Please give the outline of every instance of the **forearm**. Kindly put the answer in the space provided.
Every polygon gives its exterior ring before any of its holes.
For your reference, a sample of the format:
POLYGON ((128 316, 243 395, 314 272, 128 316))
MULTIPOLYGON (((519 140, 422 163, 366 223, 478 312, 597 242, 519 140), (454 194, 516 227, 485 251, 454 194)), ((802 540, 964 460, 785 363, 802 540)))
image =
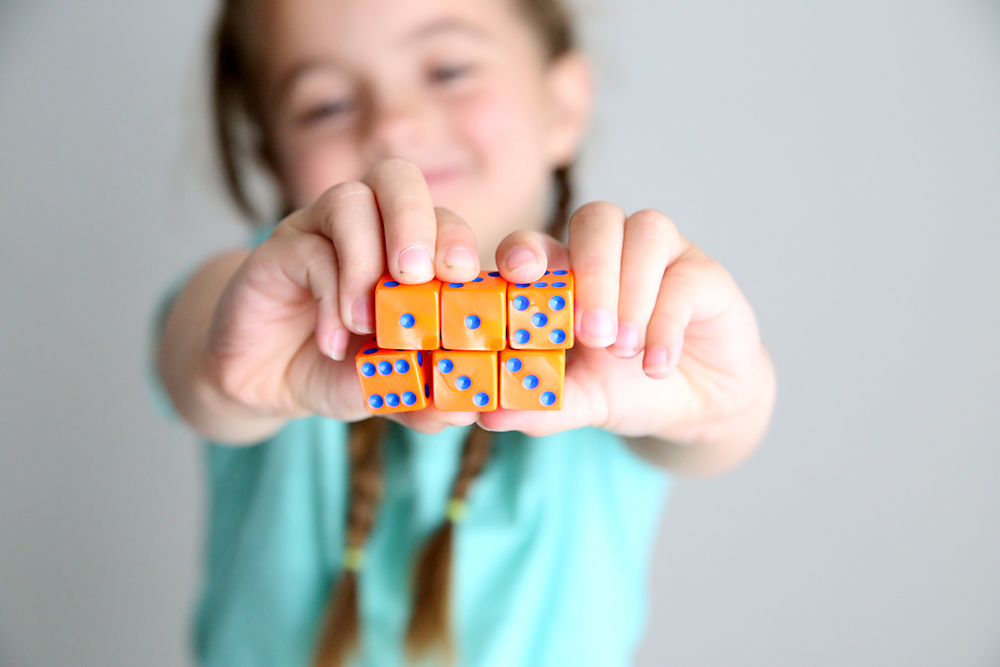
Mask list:
POLYGON ((766 432, 773 412, 776 390, 776 381, 773 365, 765 347, 761 346, 758 368, 753 386, 747 388, 747 399, 735 410, 718 414, 708 414, 696 424, 687 425, 683 430, 685 437, 678 439, 676 425, 671 426, 670 433, 638 438, 627 438, 628 445, 643 457, 682 476, 708 476, 724 472, 736 466, 751 454, 766 432))
POLYGON ((275 433, 285 422, 284 418, 263 417, 225 396, 211 377, 206 360, 208 334, 216 307, 227 284, 246 256, 246 252, 234 251, 214 258, 195 273, 175 299, 164 325, 157 354, 158 372, 176 410, 192 428, 210 440, 234 444, 257 442, 275 433))

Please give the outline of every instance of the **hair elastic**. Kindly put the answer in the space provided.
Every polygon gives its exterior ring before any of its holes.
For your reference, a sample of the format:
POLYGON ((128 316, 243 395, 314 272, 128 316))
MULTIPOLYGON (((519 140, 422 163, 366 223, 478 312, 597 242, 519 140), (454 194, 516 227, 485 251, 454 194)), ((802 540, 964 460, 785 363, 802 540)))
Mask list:
POLYGON ((453 523, 459 523, 464 519, 467 511, 467 505, 465 499, 454 497, 449 500, 446 511, 447 519, 453 523))
POLYGON ((364 565, 365 557, 364 549, 360 547, 347 547, 344 552, 344 568, 350 571, 359 572, 364 565))

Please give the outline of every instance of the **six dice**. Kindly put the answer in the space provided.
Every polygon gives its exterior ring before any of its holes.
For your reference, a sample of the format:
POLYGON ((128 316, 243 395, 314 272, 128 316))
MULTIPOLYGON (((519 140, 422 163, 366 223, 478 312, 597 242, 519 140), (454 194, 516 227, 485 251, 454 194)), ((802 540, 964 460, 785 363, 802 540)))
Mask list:
POLYGON ((376 335, 357 354, 357 367, 369 413, 380 414, 418 410, 433 404, 440 410, 485 412, 497 409, 561 410, 566 349, 573 346, 573 276, 570 270, 554 269, 532 284, 509 284, 496 272, 483 272, 472 282, 443 284, 436 279, 421 285, 402 285, 386 274, 378 281, 375 294, 376 335))

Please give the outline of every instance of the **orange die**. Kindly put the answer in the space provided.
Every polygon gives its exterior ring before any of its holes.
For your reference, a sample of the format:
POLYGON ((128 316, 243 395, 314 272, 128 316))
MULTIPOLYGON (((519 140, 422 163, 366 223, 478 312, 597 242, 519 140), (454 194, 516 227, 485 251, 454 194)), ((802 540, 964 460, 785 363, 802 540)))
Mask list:
POLYGON ((432 353, 434 406, 439 410, 448 411, 473 411, 482 412, 496 410, 498 404, 497 397, 497 354, 493 352, 436 350, 432 353))
POLYGON ((440 346, 439 300, 441 281, 434 279, 421 285, 402 285, 386 274, 378 282, 375 293, 376 334, 379 348, 406 350, 433 350, 440 346))
POLYGON ((500 353, 500 405, 505 409, 536 410, 557 410, 562 408, 565 365, 565 350, 506 350, 500 353))
POLYGON ((420 410, 430 405, 430 354, 419 350, 392 350, 379 348, 374 337, 362 347, 355 359, 367 410, 373 414, 384 414, 420 410))
POLYGON ((506 305, 507 281, 500 277, 499 272, 481 272, 479 277, 468 283, 443 283, 441 290, 441 325, 442 347, 451 350, 479 350, 498 351, 506 347, 506 305))
POLYGON ((514 349, 568 349, 574 345, 573 326, 573 297, 574 283, 572 271, 557 269, 546 272, 540 280, 530 284, 510 284, 508 288, 508 323, 510 347, 514 349))

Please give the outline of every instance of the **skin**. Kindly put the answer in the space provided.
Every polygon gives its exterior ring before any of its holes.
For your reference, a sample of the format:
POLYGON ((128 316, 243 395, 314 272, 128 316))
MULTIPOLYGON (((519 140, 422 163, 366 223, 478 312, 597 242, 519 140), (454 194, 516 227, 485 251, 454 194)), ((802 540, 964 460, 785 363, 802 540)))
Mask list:
POLYGON ((575 269, 577 346, 567 354, 563 410, 550 412, 500 410, 481 414, 424 410, 390 417, 425 433, 478 420, 484 428, 540 435, 594 425, 622 435, 642 455, 681 474, 709 474, 728 469, 746 457, 764 435, 774 405, 774 372, 751 308, 728 272, 681 235, 666 215, 650 210, 627 214, 607 201, 586 204, 571 217, 568 246, 544 234, 551 170, 572 160, 585 133, 592 97, 588 64, 576 52, 548 62, 537 34, 509 0, 274 0, 263 2, 266 29, 260 36, 266 86, 265 105, 279 180, 286 200, 296 208, 254 252, 233 251, 210 260, 194 275, 176 301, 162 336, 159 369, 181 415, 207 438, 237 444, 256 442, 276 432, 287 420, 314 413, 349 422, 367 417, 353 359, 364 335, 373 332, 373 289, 385 269, 401 283, 472 280, 481 268, 496 268, 511 282, 532 282, 550 266, 575 269))

